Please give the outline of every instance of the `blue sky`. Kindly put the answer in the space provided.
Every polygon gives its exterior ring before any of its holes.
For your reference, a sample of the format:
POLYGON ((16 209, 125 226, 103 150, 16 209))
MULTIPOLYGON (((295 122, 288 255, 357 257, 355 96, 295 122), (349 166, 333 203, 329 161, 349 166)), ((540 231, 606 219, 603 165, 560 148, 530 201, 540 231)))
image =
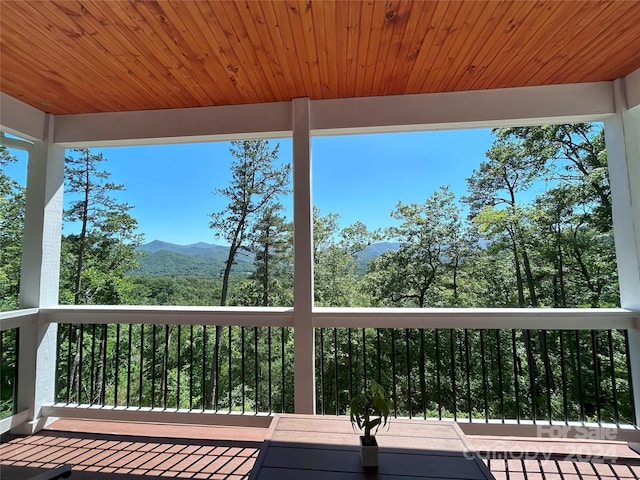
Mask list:
MULTIPOLYGON (((489 129, 326 137, 314 137, 312 141, 313 187, 314 204, 325 214, 331 212, 340 214, 340 225, 345 226, 359 220, 373 230, 392 224, 390 213, 398 202, 424 202, 440 185, 449 185, 458 198, 466 193, 466 180, 483 159, 493 139, 489 129)), ((134 147, 117 147, 97 149, 109 160, 102 167, 111 173, 111 180, 125 185, 126 191, 119 193, 119 199, 135 206, 131 213, 139 221, 139 232, 144 233, 146 242, 157 239, 179 244, 188 244, 197 242, 222 243, 208 227, 209 213, 225 209, 225 199, 213 194, 214 190, 225 186, 230 179, 229 168, 232 161, 228 142, 209 143, 134 147)), ((271 140, 271 145, 280 144, 280 162, 291 162, 291 139, 271 140)), ((20 155, 21 161, 7 172, 24 183, 25 155, 20 155)), ((291 197, 283 201, 291 219, 291 197)))

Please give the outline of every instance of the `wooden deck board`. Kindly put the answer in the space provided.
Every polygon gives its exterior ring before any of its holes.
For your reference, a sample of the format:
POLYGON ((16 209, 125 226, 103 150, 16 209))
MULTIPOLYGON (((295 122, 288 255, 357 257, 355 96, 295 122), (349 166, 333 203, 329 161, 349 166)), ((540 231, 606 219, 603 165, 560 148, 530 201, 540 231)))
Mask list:
MULTIPOLYGON (((0 479, 20 480, 63 463, 73 464, 73 480, 148 480, 152 478, 193 478, 239 480, 247 480, 268 431, 264 428, 190 425, 175 425, 60 419, 39 433, 29 437, 4 436, 0 445, 0 479)), ((624 442, 592 440, 509 438, 466 435, 467 444, 480 455, 497 480, 638 480, 640 476, 640 455, 629 448, 624 442)), ((348 425, 339 422, 332 426, 342 428, 340 439, 345 445, 354 444, 353 452, 347 449, 344 462, 358 464, 356 436, 348 425)), ((442 434, 438 440, 438 449, 456 448, 445 427, 440 429, 442 434)), ((416 425, 416 435, 407 437, 406 444, 387 445, 395 448, 409 448, 420 442, 416 425)), ((332 473, 332 480, 349 480, 355 478, 353 473, 332 473)), ((299 439, 315 442, 314 431, 299 432, 299 439)), ((380 430, 379 434, 383 442, 395 441, 389 431, 380 430)), ((286 472, 274 467, 274 478, 286 479, 286 472)), ((290 462, 290 458, 278 460, 276 451, 271 460, 275 466, 280 461, 290 462)), ((385 480, 390 477, 381 469, 375 478, 385 480)), ((435 479, 444 473, 445 469, 432 471, 435 479)), ((425 462, 419 454, 414 461, 425 462)), ((311 474, 304 480, 316 480, 311 474)))

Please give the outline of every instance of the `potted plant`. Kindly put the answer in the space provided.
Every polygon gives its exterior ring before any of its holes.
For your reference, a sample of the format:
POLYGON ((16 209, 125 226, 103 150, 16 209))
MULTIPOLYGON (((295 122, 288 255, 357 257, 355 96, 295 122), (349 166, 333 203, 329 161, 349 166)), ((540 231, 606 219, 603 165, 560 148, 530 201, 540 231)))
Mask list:
POLYGON ((356 425, 364 434, 360 436, 361 448, 361 462, 364 467, 378 467, 378 447, 375 435, 380 425, 386 425, 390 411, 389 402, 382 386, 372 379, 369 386, 369 389, 355 396, 350 403, 350 420, 355 431, 356 425))

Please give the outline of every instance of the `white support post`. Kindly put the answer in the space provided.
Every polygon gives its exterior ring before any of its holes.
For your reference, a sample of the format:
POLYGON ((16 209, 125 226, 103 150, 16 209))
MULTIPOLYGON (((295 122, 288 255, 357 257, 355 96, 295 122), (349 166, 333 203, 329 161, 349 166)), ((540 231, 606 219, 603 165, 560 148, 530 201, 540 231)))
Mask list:
MULTIPOLYGON (((636 311, 640 314, 640 106, 628 110, 624 79, 618 79, 613 82, 616 114, 605 121, 605 136, 613 205, 613 219, 620 288, 621 307, 636 311)), ((640 423, 640 326, 636 320, 635 328, 628 329, 631 372, 636 423, 640 423)))
MULTIPOLYGON (((53 143, 53 117, 48 115, 45 141, 35 143, 29 153, 20 291, 20 308, 37 308, 56 305, 58 301, 59 272, 64 180, 64 149, 53 143)), ((56 346, 57 325, 41 322, 29 323, 19 328, 19 353, 17 410, 28 412, 28 421, 14 429, 14 433, 29 434, 42 428, 45 420, 40 416, 42 405, 54 402, 55 388, 56 346)))
POLYGON ((315 351, 314 332, 312 312, 314 296, 313 289, 313 213, 311 189, 310 103, 308 98, 299 98, 292 101, 293 127, 293 182, 294 204, 294 348, 294 382, 295 412, 302 414, 315 414, 315 351))

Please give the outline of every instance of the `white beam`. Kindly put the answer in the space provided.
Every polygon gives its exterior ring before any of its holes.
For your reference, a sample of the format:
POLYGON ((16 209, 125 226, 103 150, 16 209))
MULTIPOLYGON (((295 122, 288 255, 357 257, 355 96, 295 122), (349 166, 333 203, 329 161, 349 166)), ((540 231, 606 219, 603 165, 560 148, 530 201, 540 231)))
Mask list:
POLYGON ((226 140, 235 140, 265 137, 273 138, 289 136, 291 129, 291 106, 289 102, 278 103, 192 108, 71 115, 61 115, 56 118, 55 142, 68 148, 81 146, 85 147, 174 143, 226 140))
POLYGON ((189 307, 141 306, 63 305, 44 308, 40 309, 40 320, 53 323, 88 324, 136 324, 181 325, 260 326, 283 327, 293 327, 293 312, 292 308, 266 307, 189 307))
POLYGON ((22 102, 4 93, 0 93, 0 130, 13 134, 32 141, 39 140, 43 140, 45 135, 45 119, 46 115, 41 111, 22 102))
POLYGON ((627 107, 629 110, 640 107, 640 68, 630 74, 626 76, 624 80, 625 84, 625 88, 627 100, 627 107))
POLYGON ((640 316, 639 312, 623 309, 567 309, 533 308, 528 309, 514 308, 431 308, 424 309, 410 308, 344 308, 321 307, 313 309, 314 327, 333 328, 427 328, 512 329, 587 330, 598 329, 633 329, 640 316))
MULTIPOLYGON (((60 264, 60 251, 64 180, 64 149, 50 142, 54 127, 53 117, 47 116, 47 134, 44 141, 35 143, 29 154, 27 173, 26 200, 20 290, 20 308, 27 309, 57 304, 60 264)), ((29 411, 29 421, 15 431, 21 433, 30 433, 43 425, 39 420, 41 405, 54 401, 57 325, 40 322, 36 324, 27 321, 19 328, 19 341, 18 390, 17 409, 29 411)))
MULTIPOLYGON (((611 188, 615 245, 617 258, 621 307, 640 312, 640 109, 629 110, 627 93, 624 79, 617 79, 613 85, 617 114, 605 121, 605 138, 611 188)), ((640 326, 636 322, 636 327, 628 330, 631 372, 636 422, 640 422, 640 326)))
POLYGON ((590 83, 474 91, 325 100, 312 101, 312 116, 311 127, 313 135, 328 135, 350 133, 368 133, 425 130, 498 127, 596 121, 615 113, 611 82, 590 83))
POLYGON ((293 99, 293 162, 294 220, 294 362, 295 413, 315 414, 315 346, 312 314, 314 294, 313 287, 313 215, 311 187, 311 143, 309 126, 310 118, 310 103, 307 98, 293 99))

